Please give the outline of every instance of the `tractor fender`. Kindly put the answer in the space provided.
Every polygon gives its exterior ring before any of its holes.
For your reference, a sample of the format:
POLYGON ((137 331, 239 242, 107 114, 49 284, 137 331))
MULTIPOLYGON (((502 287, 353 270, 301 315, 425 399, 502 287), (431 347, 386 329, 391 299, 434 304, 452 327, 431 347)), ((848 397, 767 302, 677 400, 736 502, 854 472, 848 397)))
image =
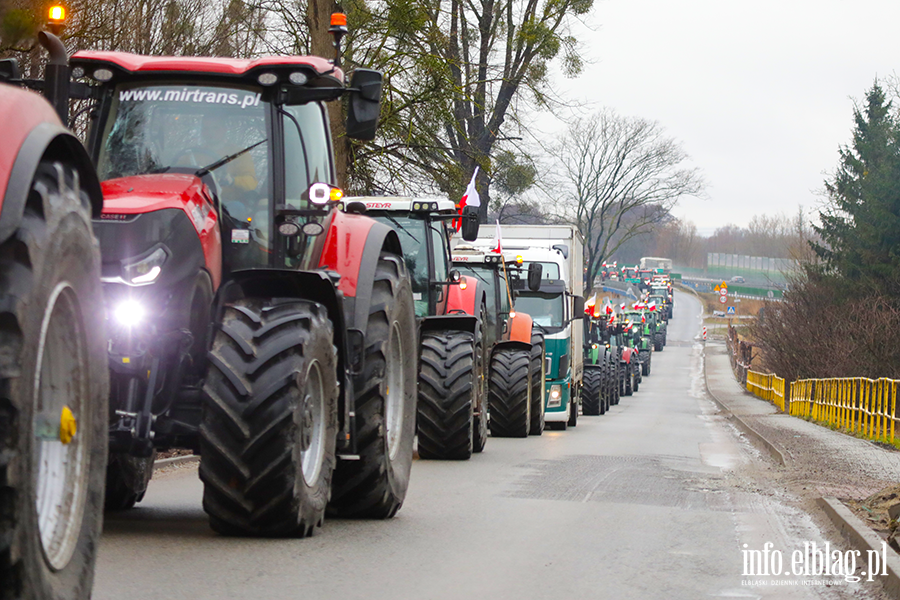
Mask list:
POLYGON ((634 355, 634 350, 631 348, 625 347, 627 348, 623 348, 622 355, 622 359, 626 364, 630 363, 633 353, 634 355))
POLYGON ((366 216, 334 211, 332 220, 325 241, 319 266, 341 275, 336 287, 343 295, 346 327, 359 329, 364 335, 367 326, 369 309, 374 283, 374 277, 381 251, 393 252, 402 257, 402 252, 398 236, 393 229, 366 216))
POLYGON ((508 320, 508 341, 514 341, 526 343, 530 349, 531 344, 533 324, 533 319, 527 314, 516 311, 508 320))
POLYGON ((469 314, 459 314, 429 316, 425 317, 420 320, 419 334, 431 331, 464 331, 475 335, 479 325, 479 318, 469 314))
POLYGON ((463 313, 479 317, 482 315, 476 315, 477 309, 481 305, 480 301, 486 297, 486 293, 484 287, 478 279, 474 277, 462 276, 458 285, 454 284, 447 284, 446 298, 444 314, 463 313))
POLYGON ((532 347, 530 340, 526 343, 521 341, 508 340, 506 341, 497 342, 492 350, 492 354, 502 349, 519 351, 530 352, 532 347))
MULTIPOLYGON (((222 322, 224 306, 241 298, 253 297, 276 298, 297 298, 316 302, 325 306, 334 331, 334 344, 338 350, 337 372, 347 374, 361 370, 364 350, 363 338, 359 335, 353 336, 348 333, 343 305, 343 297, 327 273, 320 271, 297 271, 274 269, 235 270, 217 291, 211 327, 222 322), (350 342, 355 337, 355 343, 350 342)), ((353 410, 354 395, 352 387, 352 377, 345 377, 339 388, 339 413, 341 430, 345 429, 353 410)))
POLYGON ((3 192, 0 219, 0 243, 9 238, 18 228, 23 216, 31 184, 38 167, 42 160, 62 162, 73 166, 78 172, 81 189, 87 192, 91 202, 93 218, 99 217, 103 202, 99 181, 89 156, 82 144, 63 126, 52 107, 42 98, 33 93, 4 86, 3 92, 0 96, 0 108, 7 122, 16 124, 3 144, 4 150, 0 150, 0 188, 3 192))

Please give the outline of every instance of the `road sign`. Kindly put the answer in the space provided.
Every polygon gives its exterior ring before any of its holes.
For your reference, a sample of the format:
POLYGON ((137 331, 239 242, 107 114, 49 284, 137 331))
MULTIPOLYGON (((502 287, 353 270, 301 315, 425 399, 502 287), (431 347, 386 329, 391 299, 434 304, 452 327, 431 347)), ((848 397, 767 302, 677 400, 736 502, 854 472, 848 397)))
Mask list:
POLYGON ((772 298, 774 298, 774 292, 771 290, 770 289, 767 293, 767 297, 771 299, 772 298))
POLYGON ((720 303, 725 304, 727 301, 727 296, 722 295, 719 298, 720 303))
POLYGON ((735 307, 733 306, 729 306, 728 308, 727 306, 726 312, 728 315, 732 315, 736 314, 735 311, 735 307))
POLYGON ((719 294, 722 296, 726 296, 728 292, 727 289, 728 288, 722 288, 719 290, 719 294))
POLYGON ((707 328, 704 326, 702 329, 702 338, 704 341, 707 340, 707 328))

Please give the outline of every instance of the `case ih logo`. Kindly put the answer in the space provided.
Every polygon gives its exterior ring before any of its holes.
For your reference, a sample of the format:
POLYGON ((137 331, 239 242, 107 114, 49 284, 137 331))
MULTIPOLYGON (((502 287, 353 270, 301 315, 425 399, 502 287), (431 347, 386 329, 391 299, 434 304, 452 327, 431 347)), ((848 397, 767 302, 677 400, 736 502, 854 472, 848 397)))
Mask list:
POLYGON ((126 221, 130 219, 135 217, 135 215, 127 214, 116 214, 104 213, 100 215, 100 220, 115 221, 126 221))

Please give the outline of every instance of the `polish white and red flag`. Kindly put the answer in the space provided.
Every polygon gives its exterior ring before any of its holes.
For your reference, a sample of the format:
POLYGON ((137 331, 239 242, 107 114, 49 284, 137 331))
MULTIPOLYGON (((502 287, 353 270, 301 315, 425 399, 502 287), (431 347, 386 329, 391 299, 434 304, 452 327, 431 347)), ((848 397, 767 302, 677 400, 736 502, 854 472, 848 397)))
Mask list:
MULTIPOLYGON (((476 177, 480 167, 476 166, 475 170, 463 196, 458 204, 458 211, 461 216, 465 207, 468 206, 476 207, 480 206, 480 197, 476 188, 476 177)), ((460 230, 462 219, 456 219, 455 229, 458 231, 460 230)))
POLYGON ((502 254, 501 230, 499 220, 497 220, 496 225, 496 231, 495 236, 496 246, 491 251, 495 253, 502 254))

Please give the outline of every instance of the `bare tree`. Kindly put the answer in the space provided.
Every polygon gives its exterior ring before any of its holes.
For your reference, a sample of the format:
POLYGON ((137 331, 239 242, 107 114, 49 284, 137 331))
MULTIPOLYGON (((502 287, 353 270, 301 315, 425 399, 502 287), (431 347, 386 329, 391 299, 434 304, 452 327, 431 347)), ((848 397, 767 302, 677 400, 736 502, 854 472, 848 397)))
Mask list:
POLYGON ((577 120, 570 126, 567 137, 553 152, 560 165, 570 191, 561 201, 566 218, 578 227, 585 240, 588 284, 593 281, 605 259, 613 254, 624 242, 658 224, 682 196, 701 194, 704 184, 698 170, 679 167, 688 157, 677 141, 665 136, 662 128, 657 122, 621 116, 610 110, 604 110, 592 116, 577 120))

